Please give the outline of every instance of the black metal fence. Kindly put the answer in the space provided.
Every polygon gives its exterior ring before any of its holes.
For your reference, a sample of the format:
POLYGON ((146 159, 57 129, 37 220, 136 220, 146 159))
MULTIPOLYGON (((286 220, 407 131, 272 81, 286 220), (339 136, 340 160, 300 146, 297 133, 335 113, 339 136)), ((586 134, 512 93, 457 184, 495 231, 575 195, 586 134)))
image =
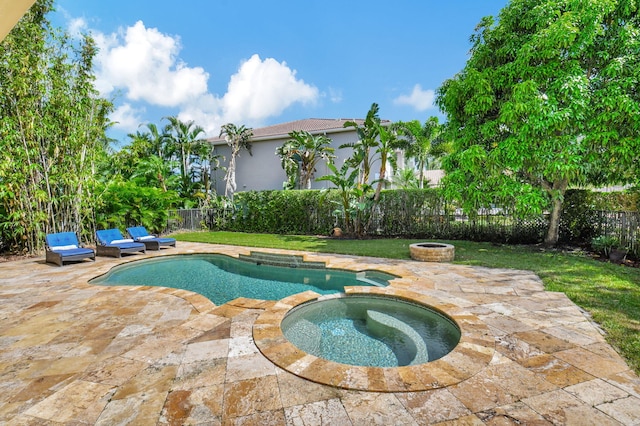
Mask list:
POLYGON ((640 244, 639 240, 640 232, 640 212, 623 212, 595 211, 595 236, 604 235, 615 237, 632 252, 637 254, 640 253, 640 244))
MULTIPOLYGON (((509 214, 500 209, 489 210, 470 217, 458 210, 451 213, 436 212, 429 210, 410 211, 406 209, 399 209, 392 212, 381 210, 375 211, 372 217, 365 218, 367 235, 385 237, 420 237, 444 239, 460 239, 508 243, 538 243, 543 241, 548 225, 548 216, 519 218, 509 214)), ((561 225, 561 241, 565 243, 582 244, 588 243, 591 237, 603 235, 616 237, 635 254, 640 253, 640 212, 630 212, 592 211, 582 227, 580 237, 573 234, 566 223, 561 225)), ((170 212, 168 231, 183 230, 228 230, 254 232, 277 232, 266 229, 257 230, 251 222, 255 217, 250 213, 238 211, 233 208, 210 209, 181 209, 170 212)), ((327 235, 333 225, 341 226, 341 217, 321 218, 316 214, 309 214, 306 219, 311 223, 296 223, 291 233, 310 234, 318 234, 309 230, 323 229, 327 235)))
POLYGON ((167 231, 188 230, 190 231, 211 229, 207 220, 212 213, 212 209, 180 209, 176 210, 169 211, 169 218, 167 226, 167 231))

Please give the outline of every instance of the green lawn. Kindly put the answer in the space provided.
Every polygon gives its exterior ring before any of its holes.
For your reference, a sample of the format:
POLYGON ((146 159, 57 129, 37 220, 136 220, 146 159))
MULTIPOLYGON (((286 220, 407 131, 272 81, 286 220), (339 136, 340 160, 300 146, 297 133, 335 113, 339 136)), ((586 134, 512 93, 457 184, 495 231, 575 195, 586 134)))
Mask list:
MULTIPOLYGON (((443 241, 456 245, 456 259, 453 263, 491 267, 531 270, 540 276, 547 290, 563 292, 579 306, 588 311, 607 333, 607 339, 625 358, 633 369, 640 374, 640 269, 600 262, 580 254, 572 254, 526 246, 497 245, 464 241, 443 241)), ((292 236, 222 232, 196 232, 176 234, 178 240, 185 241, 274 248, 402 259, 409 259, 409 244, 424 240, 396 239, 345 240, 306 236, 292 236)))

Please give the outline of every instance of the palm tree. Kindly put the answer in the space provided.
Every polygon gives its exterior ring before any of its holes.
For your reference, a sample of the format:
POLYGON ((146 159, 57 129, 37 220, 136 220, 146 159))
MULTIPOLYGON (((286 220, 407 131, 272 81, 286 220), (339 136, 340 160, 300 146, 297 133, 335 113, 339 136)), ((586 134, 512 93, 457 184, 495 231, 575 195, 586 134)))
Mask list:
POLYGON ((182 195, 186 195, 192 186, 192 175, 191 164, 195 156, 199 154, 205 142, 200 136, 204 134, 204 129, 196 124, 192 121, 183 122, 176 117, 167 117, 170 123, 167 128, 171 142, 172 154, 178 159, 180 166, 180 173, 181 179, 182 195))
POLYGON ((300 158, 293 152, 295 149, 291 140, 276 148, 276 155, 280 157, 281 161, 281 166, 285 172, 287 179, 283 186, 283 189, 295 189, 299 188, 300 168, 299 166, 300 158))
POLYGON ((404 148, 407 146, 406 141, 398 138, 397 135, 397 126, 393 125, 388 128, 378 123, 379 143, 376 152, 380 161, 379 177, 374 197, 375 203, 379 200, 382 187, 385 182, 388 162, 394 170, 396 167, 396 157, 393 155, 397 149, 404 148))
POLYGON ((173 183, 178 177, 172 173, 172 162, 168 162, 156 155, 151 155, 148 157, 139 159, 135 169, 131 176, 132 180, 141 182, 143 186, 158 186, 165 192, 175 184, 173 183))
POLYGON ((378 143, 380 119, 378 114, 379 108, 378 103, 373 102, 362 126, 353 121, 348 121, 344 123, 344 127, 352 127, 356 129, 359 139, 356 143, 344 144, 339 148, 351 147, 354 151, 353 155, 351 158, 353 167, 361 169, 359 185, 363 186, 369 182, 370 169, 373 161, 371 157, 371 150, 377 147, 378 143))
POLYGON ((396 187, 403 189, 417 189, 419 186, 417 178, 416 178, 414 169, 410 168, 404 168, 402 169, 396 170, 393 180, 396 187))
POLYGON ((239 155, 242 149, 246 149, 251 156, 251 139, 253 135, 253 128, 248 128, 243 125, 239 127, 231 123, 221 126, 220 137, 224 135, 227 143, 231 148, 231 157, 229 161, 225 178, 226 183, 225 188, 225 196, 232 198, 236 190, 235 172, 236 168, 236 159, 239 155))
POLYGON ((171 138, 169 134, 171 130, 171 124, 165 127, 161 133, 155 123, 149 123, 144 125, 148 129, 149 148, 152 154, 164 159, 168 159, 167 146, 171 142, 171 138))
MULTIPOLYGON (((333 163, 328 163, 329 168, 333 174, 323 176, 317 179, 319 181, 328 181, 334 184, 339 191, 341 200, 341 206, 344 216, 345 233, 349 233, 351 229, 351 208, 352 194, 358 173, 358 169, 349 170, 350 168, 349 163, 345 162, 339 170, 333 163)), ((357 229, 357 225, 355 225, 353 229, 357 229)))
POLYGON ((207 148, 207 166, 208 170, 204 173, 204 188, 206 192, 206 203, 208 204, 211 200, 213 195, 215 182, 213 182, 213 171, 217 169, 220 163, 221 154, 216 154, 214 144, 207 148))
POLYGON ((293 131, 289 133, 290 139, 282 146, 277 149, 276 154, 280 156, 282 160, 283 168, 290 173, 294 170, 292 166, 295 162, 297 172, 299 166, 300 174, 300 187, 307 189, 311 189, 311 182, 314 177, 317 164, 322 158, 330 162, 334 159, 334 149, 330 147, 331 139, 324 135, 313 135, 306 131, 293 131))
POLYGON ((402 133, 408 138, 409 144, 407 151, 407 155, 415 159, 419 172, 419 187, 424 188, 424 172, 429 169, 429 160, 438 158, 450 151, 450 144, 442 141, 443 125, 440 124, 437 117, 432 116, 422 125, 417 119, 409 122, 399 122, 397 124, 402 133))

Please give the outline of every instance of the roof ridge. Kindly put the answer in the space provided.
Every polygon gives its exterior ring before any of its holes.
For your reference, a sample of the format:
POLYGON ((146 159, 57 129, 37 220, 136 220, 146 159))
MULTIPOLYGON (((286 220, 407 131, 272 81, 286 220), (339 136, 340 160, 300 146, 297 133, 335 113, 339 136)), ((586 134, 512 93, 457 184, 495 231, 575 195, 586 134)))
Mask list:
MULTIPOLYGON (((293 131, 306 131, 311 133, 334 130, 337 131, 343 131, 345 122, 349 121, 364 122, 364 119, 328 118, 305 118, 272 125, 253 129, 253 140, 259 140, 265 138, 273 138, 286 136, 293 131)), ((211 142, 224 141, 224 138, 218 137, 213 137, 206 140, 211 142)))

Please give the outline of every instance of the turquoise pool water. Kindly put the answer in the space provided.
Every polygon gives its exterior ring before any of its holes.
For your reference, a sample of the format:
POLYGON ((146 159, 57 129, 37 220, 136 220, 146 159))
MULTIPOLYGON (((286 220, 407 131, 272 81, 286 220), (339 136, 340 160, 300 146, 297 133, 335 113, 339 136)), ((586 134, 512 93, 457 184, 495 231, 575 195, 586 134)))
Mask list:
POLYGON ((343 292, 345 286, 356 286, 369 285, 386 286, 395 276, 378 271, 355 272, 324 268, 307 269, 302 267, 294 268, 257 264, 223 255, 215 254, 195 254, 168 256, 137 261, 115 267, 106 274, 91 281, 92 284, 109 285, 140 285, 159 286, 183 289, 199 293, 208 298, 218 306, 239 297, 267 300, 278 300, 288 296, 308 290, 312 290, 320 294, 329 294, 343 292))
POLYGON ((453 320, 438 312, 425 306, 403 301, 392 297, 372 296, 350 296, 309 302, 295 308, 286 315, 281 324, 282 332, 288 340, 303 351, 328 360, 351 365, 378 367, 392 367, 416 365, 439 359, 455 348, 461 337, 460 329, 453 320))

